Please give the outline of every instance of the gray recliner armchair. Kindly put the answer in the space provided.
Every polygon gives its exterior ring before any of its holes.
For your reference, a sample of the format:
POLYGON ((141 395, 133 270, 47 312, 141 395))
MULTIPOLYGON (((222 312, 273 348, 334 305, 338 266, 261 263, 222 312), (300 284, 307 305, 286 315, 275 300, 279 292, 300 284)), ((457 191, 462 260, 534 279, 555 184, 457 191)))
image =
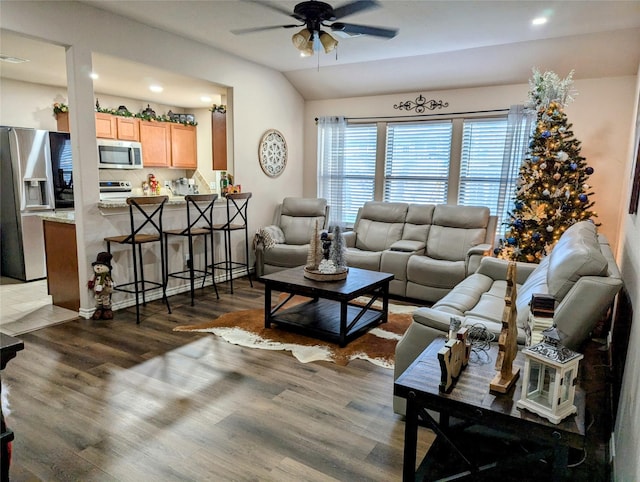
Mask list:
POLYGON ((276 208, 272 225, 259 229, 254 240, 256 260, 256 273, 258 277, 285 269, 304 265, 307 259, 310 239, 314 234, 317 220, 320 229, 326 229, 328 220, 329 210, 326 199, 320 198, 307 198, 287 197, 276 208))

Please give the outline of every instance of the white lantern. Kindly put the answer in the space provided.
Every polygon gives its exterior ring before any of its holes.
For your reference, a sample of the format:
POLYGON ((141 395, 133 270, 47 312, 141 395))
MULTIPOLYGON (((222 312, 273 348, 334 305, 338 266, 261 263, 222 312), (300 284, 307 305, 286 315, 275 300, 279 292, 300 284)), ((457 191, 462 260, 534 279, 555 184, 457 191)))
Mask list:
POLYGON ((521 398, 517 403, 517 407, 529 410, 547 419, 554 424, 558 424, 566 417, 577 412, 574 401, 579 362, 584 356, 560 345, 557 330, 554 326, 543 331, 543 341, 522 351, 525 356, 524 376, 522 384, 521 398))

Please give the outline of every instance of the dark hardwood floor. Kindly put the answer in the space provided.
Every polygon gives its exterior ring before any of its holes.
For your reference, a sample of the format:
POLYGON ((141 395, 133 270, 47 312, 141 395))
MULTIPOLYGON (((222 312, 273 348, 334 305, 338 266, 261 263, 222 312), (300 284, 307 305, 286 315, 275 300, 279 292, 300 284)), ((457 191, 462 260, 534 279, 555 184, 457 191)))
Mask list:
MULTIPOLYGON (((401 473, 404 423, 392 410, 393 372, 358 359, 344 368, 328 362, 301 364, 287 352, 249 349, 230 344, 210 334, 173 332, 174 326, 209 320, 225 312, 263 307, 263 285, 240 280, 234 283, 234 295, 221 283, 219 301, 208 287, 198 293, 194 308, 185 294, 170 298, 173 314, 168 315, 161 301, 150 302, 144 309, 140 326, 135 324, 135 308, 117 311, 113 321, 76 320, 22 335, 25 347, 2 373, 2 384, 9 387, 12 410, 8 420, 15 434, 11 481, 52 480, 99 481, 239 480, 398 481, 401 473)), ((425 428, 423 448, 432 440, 425 428)))
MULTIPOLYGON (((173 313, 168 315, 161 301, 151 302, 144 308, 140 326, 135 324, 135 308, 117 311, 113 321, 76 320, 21 335, 26 347, 2 371, 2 385, 8 387, 13 412, 7 419, 15 435, 11 481, 247 481, 390 481, 401 480, 404 422, 392 410, 393 371, 357 359, 344 368, 328 362, 301 364, 287 352, 250 349, 230 344, 211 334, 172 332, 174 326, 210 320, 225 312, 263 307, 263 284, 234 280, 234 296, 220 283, 220 301, 209 287, 197 292, 195 307, 190 306, 187 294, 170 297, 173 313)), ((596 398, 590 410, 595 414, 586 461, 571 471, 573 480, 606 480, 606 431, 601 428, 607 417, 607 405, 596 398)), ((420 429, 420 453, 424 453, 433 439, 430 431, 420 429)), ((599 380, 590 389, 597 395, 604 391, 599 380)), ((594 378, 599 372, 586 370, 594 378)))

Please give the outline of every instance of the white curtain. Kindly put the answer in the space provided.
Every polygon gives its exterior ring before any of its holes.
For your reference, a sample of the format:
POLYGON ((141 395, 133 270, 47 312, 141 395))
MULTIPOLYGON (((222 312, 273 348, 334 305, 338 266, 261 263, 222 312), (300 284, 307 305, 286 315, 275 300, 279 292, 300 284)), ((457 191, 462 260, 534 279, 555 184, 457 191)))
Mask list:
POLYGON ((329 214, 329 226, 337 226, 343 218, 343 200, 345 199, 344 178, 345 133, 347 124, 345 117, 320 117, 317 122, 318 128, 318 184, 317 189, 318 197, 325 198, 330 207, 329 214))
MULTIPOLYGON (((529 144, 529 139, 533 129, 536 116, 535 112, 527 108, 523 105, 514 105, 510 107, 507 122, 507 129, 501 175, 502 182, 499 189, 497 209, 497 213, 499 216, 499 223, 508 221, 508 211, 512 209, 512 202, 515 190, 515 184, 519 173, 519 169, 524 160, 529 144)), ((501 225, 498 225, 495 236, 500 237, 504 229, 501 225)))

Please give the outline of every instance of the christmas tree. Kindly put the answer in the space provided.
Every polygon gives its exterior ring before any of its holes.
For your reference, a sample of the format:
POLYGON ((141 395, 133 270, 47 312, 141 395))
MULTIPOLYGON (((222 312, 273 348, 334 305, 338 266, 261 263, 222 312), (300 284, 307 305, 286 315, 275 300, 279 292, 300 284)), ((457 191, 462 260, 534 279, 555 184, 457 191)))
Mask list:
POLYGON ((564 231, 574 223, 597 216, 595 212, 590 210, 593 205, 588 178, 594 171, 580 154, 581 144, 574 136, 564 110, 568 102, 572 100, 572 71, 565 79, 561 79, 553 72, 541 73, 534 69, 530 85, 528 108, 536 112, 536 126, 530 138, 528 151, 521 166, 516 184, 513 209, 509 213, 508 229, 494 252, 499 258, 537 263, 549 253, 564 231))

